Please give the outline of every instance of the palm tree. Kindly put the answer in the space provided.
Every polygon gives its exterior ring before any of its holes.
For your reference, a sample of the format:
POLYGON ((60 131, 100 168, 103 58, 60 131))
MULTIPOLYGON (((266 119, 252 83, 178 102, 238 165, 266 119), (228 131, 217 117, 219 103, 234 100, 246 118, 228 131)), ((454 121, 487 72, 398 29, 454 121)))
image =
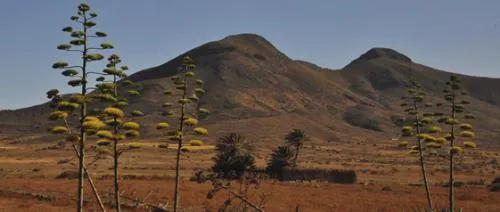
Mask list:
POLYGON ((213 158, 214 162, 212 169, 220 178, 235 179, 241 178, 246 171, 255 167, 255 160, 253 154, 254 146, 249 143, 245 138, 238 133, 231 133, 221 137, 217 139, 216 149, 217 153, 215 157, 213 158))
POLYGON ((295 153, 293 161, 293 165, 296 165, 299 153, 301 148, 303 147, 304 141, 308 140, 307 139, 305 134, 304 131, 303 131, 299 129, 293 129, 292 131, 287 134, 285 138, 286 142, 289 146, 293 146, 295 149, 295 153))
POLYGON ((293 150, 288 146, 278 146, 278 148, 274 150, 271 154, 271 159, 268 161, 266 171, 273 177, 278 177, 278 179, 282 180, 283 178, 282 173, 283 169, 292 165, 293 165, 293 159, 295 154, 293 150))
POLYGON ((238 133, 231 133, 229 134, 218 138, 216 146, 216 151, 218 152, 222 152, 227 153, 232 151, 236 151, 240 153, 245 153, 250 152, 254 150, 254 146, 238 133))

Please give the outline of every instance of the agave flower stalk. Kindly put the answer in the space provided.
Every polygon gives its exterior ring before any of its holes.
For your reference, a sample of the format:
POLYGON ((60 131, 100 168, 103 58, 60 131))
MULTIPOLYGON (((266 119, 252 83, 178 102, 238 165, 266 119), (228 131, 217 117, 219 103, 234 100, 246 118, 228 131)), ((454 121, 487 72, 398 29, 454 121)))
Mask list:
MULTIPOLYGON (((83 194, 84 184, 85 162, 85 145, 87 138, 87 130, 83 125, 87 116, 87 104, 89 100, 87 97, 88 93, 92 89, 88 84, 88 79, 90 72, 88 68, 89 63, 102 60, 104 56, 95 52, 99 50, 112 49, 114 45, 107 43, 101 43, 99 47, 91 47, 89 42, 90 38, 100 38, 108 36, 103 32, 95 32, 95 34, 90 34, 90 32, 97 24, 92 20, 97 17, 97 13, 91 11, 90 6, 82 3, 78 7, 77 14, 69 18, 79 26, 79 29, 74 29, 70 26, 64 27, 62 30, 70 35, 72 39, 69 43, 57 45, 57 49, 69 52, 76 52, 80 54, 81 64, 71 66, 66 62, 62 61, 54 63, 52 67, 55 69, 63 69, 62 75, 71 78, 68 82, 68 85, 81 88, 78 98, 74 100, 79 108, 79 125, 76 127, 80 129, 79 138, 77 142, 79 163, 78 164, 77 204, 76 205, 76 211, 83 211, 83 194)), ((50 91, 48 98, 54 98, 55 103, 61 99, 58 95, 58 91, 54 89, 50 91)), ((69 106, 68 102, 60 101, 59 107, 69 106)), ((63 131, 54 131, 54 133, 60 133, 63 131)))
MULTIPOLYGON (((102 147, 112 145, 113 168, 114 174, 113 180, 114 184, 115 211, 121 211, 119 177, 119 159, 123 152, 128 150, 140 148, 140 144, 136 142, 129 143, 125 149, 119 147, 119 142, 124 139, 129 138, 134 138, 140 135, 140 124, 132 120, 125 122, 126 115, 123 109, 127 108, 128 104, 128 99, 120 95, 118 91, 120 87, 129 88, 137 85, 129 80, 121 82, 118 81, 127 76, 125 72, 129 68, 126 66, 117 67, 121 62, 120 56, 113 54, 108 59, 108 63, 103 71, 103 76, 97 79, 100 83, 95 86, 102 92, 94 97, 111 103, 111 105, 105 108, 100 115, 104 120, 105 124, 112 128, 112 131, 104 130, 97 131, 95 134, 101 138, 97 143, 97 145, 102 147), (111 81, 106 81, 104 76, 112 77, 111 81)), ((138 90, 132 89, 125 92, 130 96, 139 96, 140 94, 138 90)), ((132 116, 143 115, 141 111, 132 112, 132 116)))
POLYGON ((455 182, 454 175, 455 155, 460 154, 463 150, 462 146, 466 148, 472 149, 476 148, 476 143, 470 139, 476 136, 472 129, 472 125, 461 121, 459 115, 466 113, 462 117, 466 120, 470 120, 475 118, 471 113, 467 113, 465 105, 470 104, 470 101, 463 99, 468 94, 461 87, 461 80, 453 74, 446 83, 446 89, 443 90, 444 95, 444 99, 448 104, 440 104, 443 109, 449 111, 449 116, 441 119, 440 122, 449 126, 449 131, 445 138, 450 141, 448 150, 449 152, 449 193, 449 211, 455 211, 454 192, 454 186, 455 182), (463 145, 456 144, 460 137, 465 140, 463 145), (456 133, 458 129, 461 133, 456 133))
MULTIPOLYGON (((423 118, 422 112, 420 106, 423 103, 425 95, 417 81, 412 78, 409 82, 409 86, 407 91, 407 95, 401 98, 405 101, 400 105, 405 109, 405 111, 410 118, 410 125, 402 127, 402 133, 404 137, 414 137, 416 140, 416 145, 411 147, 410 153, 418 153, 419 159, 419 165, 421 170, 421 174, 424 182, 424 186, 427 200, 427 205, 428 209, 432 212, 433 210, 433 204, 429 188, 429 184, 426 171, 424 159, 424 147, 421 143, 425 140, 431 138, 431 136, 423 133, 423 127, 427 124, 433 123, 431 118, 427 117, 423 118)), ((409 144, 406 142, 401 142, 399 146, 405 147, 409 144)), ((426 104, 426 108, 431 105, 426 104)), ((437 128, 434 128, 434 131, 437 131, 437 128)))
MULTIPOLYGON (((172 126, 167 122, 162 122, 157 125, 157 130, 162 130, 168 136, 169 140, 177 141, 176 161, 175 185, 174 190, 174 204, 173 208, 174 212, 178 211, 180 200, 180 179, 181 153, 189 150, 184 146, 184 141, 187 134, 185 130, 190 127, 192 135, 199 135, 203 136, 208 134, 208 129, 201 127, 196 127, 198 124, 200 115, 208 114, 208 110, 197 105, 201 97, 205 92, 202 87, 204 83, 201 79, 194 80, 195 73, 194 71, 196 67, 192 59, 188 56, 187 56, 182 59, 182 64, 179 68, 180 74, 171 78, 177 90, 180 90, 181 94, 181 98, 177 100, 177 104, 166 102, 161 106, 167 109, 163 114, 168 117, 175 116, 174 109, 178 109, 179 115, 178 116, 179 124, 176 129, 164 131, 172 126)), ((169 96, 173 93, 170 91, 164 91, 165 96, 169 96)), ((168 145, 159 145, 160 148, 168 147, 168 145)), ((192 141, 199 144, 201 140, 192 141)))
MULTIPOLYGON (((51 129, 52 133, 60 134, 61 133, 66 133, 68 134, 65 139, 66 142, 70 142, 77 157, 80 158, 78 147, 75 143, 79 141, 80 137, 76 134, 72 132, 72 129, 68 121, 68 117, 80 106, 77 103, 61 102, 59 98, 58 91, 54 89, 48 92, 47 91, 47 95, 54 100, 53 107, 58 107, 58 109, 50 114, 49 119, 55 121, 60 120, 65 124, 62 126, 57 126, 51 129)), ((88 173, 86 166, 84 166, 84 172, 91 187, 94 195, 97 200, 102 211, 106 211, 104 204, 91 177, 88 173)))

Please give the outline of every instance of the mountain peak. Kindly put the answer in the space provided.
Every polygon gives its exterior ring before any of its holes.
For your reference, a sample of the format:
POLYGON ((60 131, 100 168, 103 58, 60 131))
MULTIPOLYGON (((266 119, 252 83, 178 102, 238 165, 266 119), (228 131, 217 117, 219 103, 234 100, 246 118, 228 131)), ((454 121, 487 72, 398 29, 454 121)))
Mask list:
POLYGON ((223 40, 226 39, 254 39, 267 40, 264 37, 258 34, 254 33, 237 33, 239 34, 234 34, 226 36, 223 40))
POLYGON ((220 40, 221 41, 225 41, 244 42, 263 42, 272 45, 269 41, 260 35, 253 33, 242 33, 238 34, 230 35, 220 40))
POLYGON ((389 48, 385 48, 377 47, 378 48, 373 48, 369 50, 365 53, 360 56, 357 60, 371 60, 381 58, 386 58, 403 62, 413 62, 410 58, 403 54, 395 50, 389 48))
POLYGON ((273 58, 285 58, 290 59, 286 55, 280 52, 273 44, 263 37, 257 34, 251 33, 242 33, 228 36, 216 41, 212 41, 199 46, 184 53, 161 65, 135 73, 129 77, 130 80, 137 81, 167 77, 176 74, 177 67, 184 56, 189 56, 195 59, 200 64, 204 64, 208 66, 214 66, 218 63, 225 61, 234 60, 235 57, 240 59, 246 57, 262 61, 273 58))
POLYGON ((262 36, 254 33, 242 33, 240 34, 236 34, 228 36, 218 41, 218 43, 227 44, 232 46, 241 50, 253 52, 253 53, 257 52, 273 54, 280 53, 278 49, 270 42, 262 36))

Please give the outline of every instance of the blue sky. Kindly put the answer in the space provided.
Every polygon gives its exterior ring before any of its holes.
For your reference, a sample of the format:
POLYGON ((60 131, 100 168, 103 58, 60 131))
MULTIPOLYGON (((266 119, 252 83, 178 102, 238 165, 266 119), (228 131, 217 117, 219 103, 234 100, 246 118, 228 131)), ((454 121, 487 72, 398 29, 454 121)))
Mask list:
MULTIPOLYGON (((321 0, 277 0, 273 1, 267 0, 209 0, 186 1, 150 0, 145 1, 105 0, 85 1, 99 13, 97 29, 109 33, 108 40, 114 44, 124 63, 130 67, 132 72, 161 64, 183 52, 209 41, 217 40, 229 35, 248 32, 262 35, 287 55, 295 59, 306 60, 327 68, 340 68, 372 47, 388 47, 400 51, 419 63, 454 72, 481 76, 500 77, 500 5, 499 0, 443 0, 439 1, 423 0, 349 0, 343 1, 321 0)), ((0 24, 2 28, 0 43, 0 109, 15 109, 45 102, 44 94, 48 89, 57 88, 65 92, 71 92, 59 72, 51 69, 51 65, 55 60, 70 60, 78 56, 57 51, 55 46, 70 39, 60 29, 72 22, 68 18, 76 12, 76 6, 82 1, 58 0, 1 0, 0 5, 0 24)), ((103 67, 98 64, 91 67, 100 71, 103 67)))

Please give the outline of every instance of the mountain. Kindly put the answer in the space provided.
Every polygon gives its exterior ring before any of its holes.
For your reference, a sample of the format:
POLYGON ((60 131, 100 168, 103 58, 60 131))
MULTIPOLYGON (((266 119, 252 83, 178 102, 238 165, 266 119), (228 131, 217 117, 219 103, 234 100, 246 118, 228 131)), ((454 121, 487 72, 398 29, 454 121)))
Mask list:
MULTIPOLYGON (((130 108, 143 110, 147 115, 140 120, 146 125, 143 133, 148 138, 160 136, 154 129, 154 124, 161 120, 161 104, 167 101, 163 95, 164 90, 172 88, 170 77, 178 74, 177 69, 183 56, 188 55, 194 59, 197 65, 196 75, 205 81, 206 94, 199 102, 213 112, 200 122, 211 131, 211 139, 229 132, 239 132, 262 145, 275 145, 282 140, 286 132, 294 128, 302 128, 312 137, 312 142, 323 143, 330 141, 357 142, 377 142, 391 139, 399 136, 398 120, 402 117, 403 113, 399 105, 401 96, 405 91, 404 87, 409 77, 414 77, 426 88, 431 101, 436 102, 441 100, 443 85, 451 73, 418 64, 407 56, 394 50, 385 48, 372 48, 341 69, 335 70, 320 67, 309 62, 291 59, 262 37, 254 34, 239 34, 229 36, 218 41, 210 42, 188 51, 161 65, 132 74, 129 79, 141 84, 140 91, 143 95, 130 102, 130 108)), ((460 75, 464 87, 469 91, 472 104, 469 108, 477 117, 475 125, 478 129, 479 141, 482 145, 500 146, 497 141, 500 137, 500 93, 500 79, 460 75)), ((0 112, 0 133, 31 135, 41 135, 45 130, 47 122, 46 118, 50 109, 47 104, 43 104, 18 110, 0 112)), ((37 139, 50 140, 50 137, 37 139)))

